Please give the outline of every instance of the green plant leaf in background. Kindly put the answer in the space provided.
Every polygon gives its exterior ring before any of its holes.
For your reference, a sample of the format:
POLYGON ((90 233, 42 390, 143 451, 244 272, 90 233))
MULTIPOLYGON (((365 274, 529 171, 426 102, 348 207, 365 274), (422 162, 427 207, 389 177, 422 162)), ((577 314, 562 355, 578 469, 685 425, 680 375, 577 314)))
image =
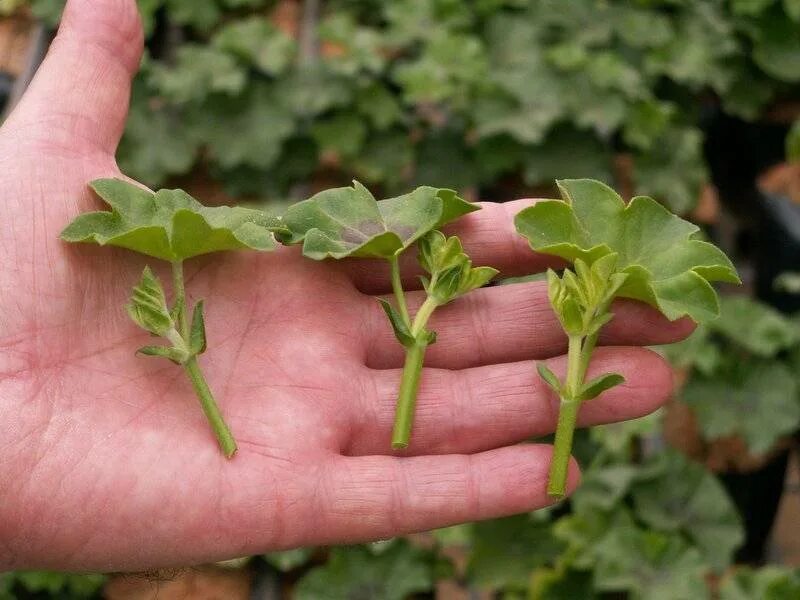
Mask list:
POLYGON ((603 542, 613 531, 635 527, 632 516, 624 505, 616 504, 611 512, 595 508, 586 511, 574 512, 560 518, 553 526, 554 535, 567 544, 567 548, 560 560, 571 567, 581 570, 593 570, 599 559, 599 551, 603 542))
MULTIPOLYGON (((120 167, 129 176, 150 186, 157 186, 163 183, 169 176, 185 174, 191 169, 199 152, 200 142, 195 131, 184 123, 185 116, 182 109, 160 102, 152 102, 150 96, 154 91, 145 83, 146 76, 141 75, 134 82, 129 113, 124 134, 118 150, 118 159, 120 167)), ((142 67, 145 72, 148 68, 146 59, 142 67)))
POLYGON ((564 549, 564 543, 554 537, 549 520, 538 518, 533 514, 524 514, 506 518, 475 523, 472 533, 473 544, 467 569, 467 576, 469 581, 482 588, 527 590, 531 573, 537 568, 551 563, 564 549))
POLYGON ((722 296, 721 301, 721 310, 719 318, 706 325, 710 330, 722 335, 741 348, 757 356, 767 358, 775 356, 779 352, 789 349, 800 342, 800 323, 794 321, 767 305, 744 296, 722 296))
POLYGON ((701 325, 696 328, 689 337, 677 343, 659 347, 658 351, 665 356, 673 367, 683 372, 691 372, 691 369, 696 369, 700 374, 711 375, 718 369, 723 362, 723 350, 712 338, 710 328, 706 325, 701 325))
POLYGON ((698 227, 674 215, 649 197, 635 197, 628 206, 611 188, 592 180, 563 180, 558 182, 564 201, 550 200, 540 201, 519 213, 515 220, 519 232, 526 237, 535 251, 558 256, 570 261, 580 258, 590 264, 600 257, 614 253, 618 254, 618 271, 628 276, 616 295, 641 300, 654 306, 672 320, 687 315, 700 322, 715 318, 719 314, 718 296, 708 282, 719 281, 738 283, 739 279, 731 262, 723 253, 711 244, 695 239, 698 227))
POLYGON ((254 82, 239 96, 234 97, 218 94, 209 96, 204 103, 191 105, 184 118, 184 125, 192 130, 193 136, 205 146, 211 159, 224 170, 245 166, 263 170, 273 167, 280 158, 286 142, 297 131, 297 123, 287 101, 283 102, 280 88, 259 80, 254 82))
POLYGON ((739 435, 744 439, 750 452, 757 456, 766 452, 783 436, 791 434, 800 423, 800 402, 797 376, 784 363, 762 360, 745 363, 734 362, 727 370, 712 376, 696 375, 689 380, 680 395, 696 416, 704 438, 714 440, 724 436, 739 435))
POLYGON ((230 22, 219 29, 214 35, 211 41, 212 46, 229 53, 245 63, 268 75, 275 76, 279 75, 286 71, 295 56, 297 44, 293 38, 279 29, 264 17, 253 16, 248 18, 230 22))
POLYGON ((87 600, 96 596, 106 581, 106 576, 97 574, 74 574, 39 571, 20 571, 0 575, 0 600, 17 600, 21 598, 40 597, 63 598, 73 600, 87 600), (15 583, 22 591, 22 595, 11 592, 15 583))
POLYGON ((759 18, 757 22, 758 26, 753 30, 754 44, 753 58, 758 66, 771 76, 787 82, 795 82, 800 81, 800 28, 797 23, 789 19, 778 10, 772 10, 759 18))
POLYGON ((646 416, 631 420, 593 427, 589 432, 590 438, 593 442, 599 445, 603 452, 624 462, 629 460, 632 450, 636 448, 640 440, 652 437, 660 431, 663 415, 660 410, 646 416))
POLYGON ((323 19, 319 26, 318 32, 321 42, 329 44, 332 51, 323 54, 324 63, 332 72, 349 77, 368 76, 374 77, 384 72, 387 62, 385 48, 386 43, 380 32, 376 29, 357 22, 350 14, 342 12, 332 12, 323 19))
POLYGON ((217 251, 243 249, 269 250, 275 247, 274 231, 281 231, 280 221, 266 215, 260 211, 238 207, 205 207, 181 190, 160 190, 155 193, 119 179, 102 179, 91 182, 92 189, 112 208, 111 212, 91 212, 78 216, 61 234, 62 239, 69 242, 84 242, 122 247, 168 261, 180 261, 199 255, 217 251))
POLYGON ((595 590, 592 573, 584 571, 564 569, 540 568, 531 575, 531 584, 528 596, 529 600, 594 600, 600 596, 595 590))
POLYGON ((800 597, 800 569, 773 565, 769 565, 756 570, 750 567, 739 567, 727 575, 722 581, 719 587, 719 600, 792 600, 800 597))
POLYGON ((222 13, 220 3, 216 0, 163 0, 164 4, 169 11, 171 17, 176 23, 190 27, 202 33, 208 32, 219 20, 222 13))
POLYGON ((576 512, 580 514, 589 514, 593 511, 603 511, 612 512, 629 492, 631 485, 639 473, 636 466, 624 463, 619 464, 599 465, 593 465, 585 471, 581 487, 576 491, 571 500, 576 512))
POLYGON ((800 161, 800 120, 796 120, 791 127, 786 139, 786 155, 788 161, 800 161))
POLYGON ((730 564, 734 552, 744 540, 742 524, 736 508, 715 476, 696 463, 691 462, 678 452, 671 451, 662 453, 639 473, 632 487, 632 496, 636 515, 647 525, 660 531, 679 534, 692 543, 703 555, 704 561, 719 572, 730 564))
POLYGON ((674 213, 685 214, 695 207, 700 196, 702 185, 708 181, 708 174, 703 155, 703 136, 700 129, 668 127, 653 142, 650 147, 633 153, 633 177, 636 190, 638 194, 650 196, 664 202, 674 213))
POLYGON ((378 555, 367 546, 338 547, 332 549, 327 563, 310 571, 297 582, 294 595, 297 600, 406 600, 411 594, 429 592, 433 587, 437 559, 433 553, 413 546, 404 540, 396 540, 378 555))
POLYGON ((705 567, 701 554, 678 536, 632 527, 621 527, 613 530, 600 542, 595 550, 599 558, 594 571, 595 588, 600 591, 628 591, 632 600, 704 600, 711 597, 704 579, 705 567))
POLYGON ((339 113, 327 118, 318 120, 312 127, 311 133, 321 152, 332 153, 337 160, 344 159, 351 159, 359 154, 362 149, 368 133, 367 127, 360 116, 351 112, 346 113, 339 113))
POLYGON ((178 48, 174 63, 168 66, 159 62, 152 65, 149 71, 149 84, 159 91, 168 100, 176 104, 203 100, 211 93, 222 93, 235 96, 243 90, 247 82, 246 72, 235 60, 231 54, 221 51, 214 47, 197 44, 193 45, 186 44, 178 48))

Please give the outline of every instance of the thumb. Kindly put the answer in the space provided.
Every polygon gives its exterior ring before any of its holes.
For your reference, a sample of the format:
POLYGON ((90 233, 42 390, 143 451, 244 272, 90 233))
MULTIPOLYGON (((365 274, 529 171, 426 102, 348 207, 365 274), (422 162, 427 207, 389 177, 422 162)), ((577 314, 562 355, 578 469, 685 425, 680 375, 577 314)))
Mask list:
POLYGON ((138 67, 143 47, 142 27, 135 0, 68 0, 58 32, 41 66, 19 104, 6 122, 7 127, 15 129, 23 139, 47 142, 48 147, 56 146, 81 154, 100 152, 113 155, 123 130, 128 108, 131 80, 138 67))

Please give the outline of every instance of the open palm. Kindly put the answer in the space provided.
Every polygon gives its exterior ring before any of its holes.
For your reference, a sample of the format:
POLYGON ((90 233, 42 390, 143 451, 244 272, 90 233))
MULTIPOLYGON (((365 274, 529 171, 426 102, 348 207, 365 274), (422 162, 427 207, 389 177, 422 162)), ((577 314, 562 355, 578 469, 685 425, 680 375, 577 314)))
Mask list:
MULTIPOLYGON (((113 157, 125 118, 130 81, 141 53, 141 31, 134 0, 71 0, 53 47, 22 103, 0 131, 0 250, 0 568, 29 567, 105 570, 127 570, 191 564, 301 545, 366 540, 535 509, 550 503, 544 490, 551 447, 517 442, 553 431, 558 404, 536 377, 533 360, 552 357, 553 369, 562 372, 565 341, 548 305, 544 286, 535 282, 481 290, 438 311, 430 323, 440 338, 427 355, 411 447, 401 456, 391 454, 389 440, 403 355, 373 295, 390 292, 384 265, 365 262, 322 264, 303 259, 295 247, 267 254, 229 253, 187 263, 187 283, 190 299, 206 298, 209 350, 200 360, 240 450, 231 462, 222 457, 183 371, 166 361, 135 357, 134 350, 149 340, 121 308, 145 263, 142 257, 106 248, 65 246, 56 237, 76 214, 99 206, 85 185, 90 179, 120 175, 113 157)), ((646 306, 622 302, 605 338, 591 370, 623 372, 628 382, 582 408, 582 424, 633 418, 656 408, 671 393, 670 371, 657 355, 635 346, 676 340, 691 329, 685 322, 669 324, 646 306)), ((513 235, 511 219, 524 200, 470 214, 457 229, 476 264, 492 264, 508 274, 536 271, 546 264, 513 235)))

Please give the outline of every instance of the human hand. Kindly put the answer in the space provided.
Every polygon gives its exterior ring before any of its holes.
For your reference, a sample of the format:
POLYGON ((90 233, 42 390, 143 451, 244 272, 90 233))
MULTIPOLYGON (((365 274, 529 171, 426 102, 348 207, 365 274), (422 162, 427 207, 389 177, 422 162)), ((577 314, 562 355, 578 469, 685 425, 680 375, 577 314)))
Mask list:
MULTIPOLYGON (((0 570, 24 567, 109 571, 185 565, 297 546, 361 541, 531 510, 550 504, 545 490, 551 447, 517 442, 554 431, 558 401, 537 377, 533 360, 554 357, 550 367, 563 374, 566 342, 548 303, 544 282, 482 289, 437 311, 430 325, 442 341, 428 350, 411 446, 401 455, 392 454, 389 443, 403 355, 373 295, 391 292, 385 265, 364 261, 322 265, 302 258, 297 247, 266 254, 229 253, 187 263, 189 296, 213 299, 205 316, 211 349, 200 361, 240 448, 231 462, 222 457, 188 382, 175 366, 132 354, 148 339, 121 308, 146 261, 125 251, 61 244, 57 234, 76 214, 100 206, 85 184, 94 178, 120 176, 113 156, 124 124, 131 79, 141 55, 141 29, 133 0, 70 0, 59 35, 26 96, 0 132, 0 202, 4 216, 0 230, 0 570)), ((645 305, 621 302, 589 372, 621 372, 628 382, 581 408, 580 422, 585 425, 638 417, 658 407, 671 394, 671 371, 657 355, 636 346, 674 341, 692 330, 688 322, 669 323, 645 305)), ((485 206, 455 227, 475 264, 496 266, 506 275, 542 270, 547 258, 533 255, 514 231, 512 217, 527 201, 485 206)), ((578 468, 571 465, 570 489, 578 483, 578 468)))

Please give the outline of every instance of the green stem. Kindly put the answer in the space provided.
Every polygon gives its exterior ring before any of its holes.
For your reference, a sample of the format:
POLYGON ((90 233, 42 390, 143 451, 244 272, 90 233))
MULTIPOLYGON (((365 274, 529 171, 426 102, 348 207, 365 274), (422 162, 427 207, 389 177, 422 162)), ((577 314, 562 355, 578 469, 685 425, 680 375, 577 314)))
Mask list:
MULTIPOLYGON (((217 438, 220 447, 227 458, 231 458, 237 450, 237 446, 232 434, 223 417, 199 366, 196 356, 192 356, 183 365, 188 376, 191 381, 202 408, 217 438)), ((181 261, 173 261, 172 266, 173 282, 175 298, 175 306, 179 307, 179 320, 178 325, 180 335, 183 339, 183 345, 188 348, 188 341, 190 337, 190 328, 187 310, 183 265, 181 261)))
POLYGON ((406 349, 406 356, 400 386, 396 408, 396 413, 392 439, 392 449, 401 449, 408 446, 413 426, 415 408, 424 358, 428 343, 427 333, 425 327, 430 317, 438 305, 433 299, 427 298, 416 314, 411 332, 415 339, 415 343, 406 349))
POLYGON ((172 261, 173 286, 175 297, 175 305, 180 307, 179 314, 179 331, 185 340, 188 340, 190 335, 189 324, 187 314, 187 309, 185 287, 183 271, 183 265, 182 261, 172 261))
MULTIPOLYGON (((559 499, 565 497, 569 462, 572 446, 574 431, 581 402, 576 399, 583 383, 583 379, 594 344, 584 346, 584 337, 577 335, 569 336, 567 372, 565 386, 565 393, 560 402, 558 421, 555 437, 553 454, 550 469, 547 491, 551 497, 559 499)), ((589 336, 594 338, 596 343, 596 336, 589 336)))
POLYGON ((411 327, 411 321, 402 284, 399 265, 399 259, 397 255, 393 255, 389 260, 391 267, 391 282, 397 305, 398 310, 404 321, 407 327, 411 327))
POLYGON ((414 337, 418 337, 423 331, 434 310, 439 306, 432 298, 428 297, 417 312, 413 324, 411 328, 411 332, 414 337))
POLYGON ((598 339, 599 333, 594 334, 586 337, 583 342, 581 350, 581 359, 579 369, 579 382, 581 386, 583 385, 589 365, 590 360, 598 339))
POLYGON ((231 432, 223 418, 212 394, 199 367, 196 357, 192 356, 184 365, 185 370, 191 381, 206 416, 217 438, 220 447, 227 458, 231 458, 237 450, 237 446, 231 432))
POLYGON ((419 388, 420 378, 427 344, 418 342, 406 349, 406 356, 396 408, 396 413, 391 445, 393 449, 401 449, 407 447, 409 442, 413 424, 417 393, 419 388))

